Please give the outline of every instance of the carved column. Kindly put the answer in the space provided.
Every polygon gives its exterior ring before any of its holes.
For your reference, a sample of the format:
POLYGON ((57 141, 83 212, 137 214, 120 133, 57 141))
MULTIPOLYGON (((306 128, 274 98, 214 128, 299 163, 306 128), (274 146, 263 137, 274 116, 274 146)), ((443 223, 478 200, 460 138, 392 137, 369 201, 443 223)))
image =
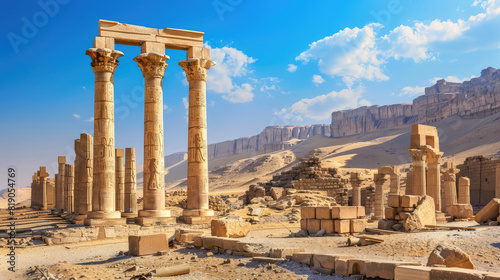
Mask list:
MULTIPOLYGON (((92 212, 88 213, 88 219, 106 219, 121 218, 120 212, 115 210, 115 165, 114 132, 114 93, 113 78, 116 67, 119 63, 117 59, 124 53, 106 48, 92 48, 87 50, 86 54, 92 58, 91 66, 95 75, 94 134, 94 150, 92 206, 92 212)), ((85 224, 90 225, 90 220, 85 224)))
POLYGON ((58 199, 59 181, 59 174, 55 174, 54 177, 55 186, 54 187, 54 210, 56 214, 58 211, 58 207, 57 202, 58 204, 58 199))
POLYGON ((436 211, 441 212, 441 180, 440 175, 441 177, 440 166, 440 159, 443 153, 436 153, 429 149, 427 153, 427 167, 428 165, 427 174, 427 194, 431 196, 434 199, 436 211))
POLYGON ((116 190, 115 188, 116 194, 115 192, 116 200, 116 210, 122 212, 124 211, 125 205, 125 172, 123 163, 124 153, 124 149, 115 149, 115 182, 116 190))
POLYGON ((442 173, 444 177, 444 183, 446 210, 448 213, 447 207, 458 203, 457 197, 456 182, 456 175, 459 171, 460 170, 454 168, 453 164, 451 162, 447 162, 442 170, 442 173))
POLYGON ((143 190, 144 194, 143 205, 143 209, 138 212, 138 217, 170 217, 170 211, 165 209, 165 189, 164 166, 164 154, 163 143, 164 139, 163 132, 163 100, 162 81, 169 56, 160 53, 152 52, 141 54, 134 59, 138 64, 142 71, 145 81, 145 108, 144 131, 144 165, 143 190))
POLYGON ((412 195, 426 195, 426 154, 425 149, 418 149, 408 148, 413 161, 412 182, 412 195))
POLYGON ((137 216, 137 205, 136 182, 136 169, 135 148, 126 148, 125 151, 125 209, 123 214, 122 212, 122 217, 133 217, 137 216))
POLYGON ((82 197, 81 192, 81 179, 80 174, 82 166, 83 158, 82 152, 81 149, 80 139, 75 139, 74 144, 75 153, 74 168, 74 203, 73 201, 74 214, 77 215, 79 210, 80 201, 82 197))
POLYGON ((65 187, 65 166, 66 158, 63 156, 59 156, 58 159, 58 183, 56 187, 56 211, 60 214, 64 213, 65 203, 65 195, 64 191, 65 187))
POLYGON ((192 216, 196 217, 205 216, 213 216, 213 211, 209 209, 208 161, 207 144, 207 129, 206 106, 206 90, 207 70, 216 63, 208 59, 192 58, 178 62, 186 73, 187 80, 189 83, 189 113, 188 136, 188 157, 187 192, 187 208, 183 213, 184 216, 192 216))
POLYGON ((355 172, 353 172, 350 177, 350 181, 352 188, 352 206, 361 206, 361 191, 360 187, 361 181, 359 178, 359 173, 355 172))
POLYGON ((384 204, 385 206, 385 197, 383 189, 384 184, 386 183, 389 178, 389 176, 384 174, 374 174, 375 190, 375 196, 374 215, 374 219, 378 220, 380 219, 384 219, 385 213, 384 208, 385 210, 384 204))
POLYGON ((39 182, 38 195, 40 207, 40 209, 44 210, 48 209, 47 204, 47 184, 46 179, 50 174, 46 171, 46 167, 42 166, 41 166, 38 174, 39 176, 39 182))
POLYGON ((461 204, 470 204, 470 179, 466 177, 460 177, 458 183, 459 188, 458 197, 458 203, 461 204))
POLYGON ((78 147, 75 147, 75 152, 78 148, 79 159, 77 168, 75 158, 75 212, 78 216, 75 217, 76 220, 82 220, 87 217, 87 213, 92 210, 92 163, 93 159, 92 150, 92 136, 83 132, 80 136, 78 147))
POLYGON ((74 212, 74 165, 69 164, 65 164, 65 193, 67 198, 66 201, 66 206, 65 206, 67 213, 68 217, 70 214, 74 212))

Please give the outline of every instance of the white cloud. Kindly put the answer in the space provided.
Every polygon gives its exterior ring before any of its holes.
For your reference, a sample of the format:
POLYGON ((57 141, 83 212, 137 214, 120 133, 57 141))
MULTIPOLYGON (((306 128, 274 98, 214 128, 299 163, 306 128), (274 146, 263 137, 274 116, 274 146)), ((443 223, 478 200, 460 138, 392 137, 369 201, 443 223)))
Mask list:
POLYGON ((414 86, 416 87, 407 86, 402 89, 399 95, 400 96, 408 96, 421 95, 425 93, 425 87, 414 86))
POLYGON ((94 121, 94 117, 92 117, 86 120, 88 122, 93 122, 94 121))
POLYGON ((163 106, 163 110, 167 110, 169 108, 165 103, 163 106))
POLYGON ((261 86, 260 91, 263 92, 269 91, 272 90, 276 90, 276 85, 272 84, 274 85, 269 86, 265 85, 261 86))
POLYGON ((429 82, 433 85, 439 80, 444 79, 448 82, 458 83, 462 83, 467 80, 469 80, 473 78, 475 78, 475 76, 474 75, 469 78, 467 78, 459 79, 458 77, 454 76, 449 76, 444 78, 440 77, 435 77, 429 80, 429 82))
POLYGON ((182 100, 185 110, 185 117, 186 121, 188 121, 189 111, 189 102, 187 97, 183 97, 185 98, 182 98, 182 100))
POLYGON ((84 86, 81 88, 84 90, 86 90, 86 87, 84 86))
POLYGON ((224 100, 225 99, 232 103, 244 103, 249 102, 253 100, 254 94, 251 92, 255 89, 248 83, 244 83, 240 87, 236 86, 235 90, 234 90, 227 94, 222 96, 224 100))
MULTIPOLYGON (((211 59, 218 64, 208 71, 207 85, 207 89, 215 93, 222 94, 222 97, 228 101, 237 103, 244 102, 250 102, 253 98, 253 93, 248 91, 252 86, 243 84, 239 85, 233 80, 238 77, 244 77, 251 72, 248 67, 248 66, 257 60, 251 57, 250 57, 238 49, 226 46, 221 48, 211 48, 211 59)), ((205 44, 205 47, 210 48, 209 44, 205 44)))
POLYGON ((325 82, 325 81, 322 76, 318 75, 313 75, 312 80, 312 82, 316 84, 317 85, 318 85, 325 82))
POLYGON ((327 75, 336 76, 340 76, 347 85, 351 87, 355 81, 362 79, 381 81, 389 79, 383 72, 381 66, 385 61, 381 58, 379 49, 376 44, 376 30, 382 27, 379 23, 373 23, 367 25, 362 28, 347 28, 310 44, 308 49, 297 56, 296 60, 307 63, 311 60, 317 60, 320 72, 327 75))
POLYGON ((77 114, 73 114, 73 116, 77 119, 81 118, 79 117, 81 116, 77 114))
POLYGON ((287 71, 290 72, 295 72, 297 70, 297 66, 293 64, 288 64, 288 66, 287 71))
POLYGON ((340 110, 355 108, 362 106, 368 106, 372 104, 368 101, 360 98, 365 90, 361 87, 353 89, 345 89, 337 92, 333 91, 327 94, 317 96, 313 98, 305 98, 295 103, 288 108, 284 108, 276 114, 281 116, 285 119, 293 119, 300 122, 304 118, 308 118, 317 121, 329 119, 332 112, 340 110))

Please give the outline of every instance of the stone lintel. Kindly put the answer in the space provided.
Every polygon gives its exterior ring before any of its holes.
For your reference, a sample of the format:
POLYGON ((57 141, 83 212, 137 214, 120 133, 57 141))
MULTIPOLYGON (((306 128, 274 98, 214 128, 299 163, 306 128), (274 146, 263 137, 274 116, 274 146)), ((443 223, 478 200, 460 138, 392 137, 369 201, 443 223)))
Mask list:
POLYGON ((115 48, 115 42, 114 38, 108 37, 95 37, 93 44, 93 48, 104 48, 112 50, 116 49, 115 48))
POLYGON ((101 37, 109 37, 114 38, 115 44, 131 45, 142 46, 143 43, 148 42, 155 42, 164 44, 165 48, 172 49, 187 50, 192 47, 203 47, 203 32, 191 31, 187 30, 167 28, 161 29, 152 28, 133 25, 120 23, 115 21, 99 20, 99 28, 98 35, 101 37))

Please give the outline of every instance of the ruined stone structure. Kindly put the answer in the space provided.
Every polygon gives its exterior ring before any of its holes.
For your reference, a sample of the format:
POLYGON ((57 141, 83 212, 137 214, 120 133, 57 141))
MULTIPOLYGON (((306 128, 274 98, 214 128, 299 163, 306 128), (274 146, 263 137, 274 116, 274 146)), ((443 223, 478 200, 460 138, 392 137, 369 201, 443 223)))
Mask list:
POLYGON ((47 178, 50 174, 46 171, 46 167, 41 166, 39 170, 34 174, 32 178, 33 180, 31 186, 31 207, 43 210, 49 209, 48 202, 49 190, 47 190, 47 178))
POLYGON ((412 103, 398 104, 382 106, 366 106, 349 110, 337 111, 332 113, 331 132, 331 137, 342 137, 371 132, 387 128, 394 128, 409 124, 434 122, 455 115, 467 118, 488 116, 500 112, 500 88, 497 84, 500 80, 500 70, 490 67, 481 71, 481 76, 462 83, 452 83, 441 79, 433 86, 425 89, 425 94, 414 99, 412 103))
POLYGON ((493 197, 500 198, 500 159, 493 159, 481 156, 475 156, 473 157, 468 157, 463 164, 457 166, 460 171, 456 176, 463 177, 468 177, 470 180, 470 196, 471 204, 487 204, 493 197))
POLYGON ((124 224, 120 211, 124 211, 124 199, 120 191, 118 199, 119 205, 116 205, 116 168, 114 143, 114 101, 113 76, 118 65, 118 58, 124 54, 115 50, 115 43, 120 44, 141 46, 141 54, 134 59, 138 64, 145 79, 144 157, 144 192, 143 209, 138 212, 137 222, 142 224, 157 221, 161 222, 170 221, 170 212, 165 209, 163 129, 163 96, 162 81, 169 57, 165 53, 165 49, 187 50, 187 60, 180 61, 179 65, 186 71, 186 75, 189 85, 188 171, 188 208, 184 212, 183 221, 190 223, 209 221, 214 212, 209 209, 208 198, 208 162, 206 120, 206 71, 215 64, 210 59, 210 50, 203 47, 203 33, 199 32, 166 28, 158 29, 122 24, 118 22, 99 20, 99 37, 95 38, 93 47, 86 52, 92 59, 91 65, 95 74, 94 159, 93 197, 92 210, 85 221, 85 225, 100 224, 124 224))
POLYGON ((116 200, 115 198, 116 206, 116 210, 124 213, 125 203, 125 171, 123 163, 124 153, 124 149, 115 149, 115 192, 116 200))
POLYGON ((452 162, 446 162, 443 166, 441 172, 443 176, 445 195, 445 200, 446 204, 444 204, 442 210, 446 209, 451 206, 458 203, 456 183, 456 174, 460 171, 456 168, 452 162))
POLYGON ((64 186, 65 194, 65 203, 66 201, 65 209, 67 213, 67 215, 71 215, 74 211, 74 165, 69 164, 65 164, 65 176, 64 180, 65 188, 64 186))
POLYGON ((122 217, 137 217, 137 205, 136 182, 136 165, 135 148, 125 148, 125 191, 124 212, 122 212, 122 217))
POLYGON ((384 193, 384 185, 390 178, 388 175, 379 173, 380 174, 374 174, 375 192, 374 210, 374 214, 373 218, 377 220, 384 219, 385 214, 384 213, 385 206, 386 202, 386 197, 384 193))
POLYGON ((72 221, 75 223, 82 224, 84 219, 87 218, 87 213, 92 210, 92 168, 93 164, 92 141, 92 136, 85 133, 80 134, 80 139, 75 140, 75 173, 74 186, 75 202, 74 200, 75 214, 72 221))
POLYGON ((351 183, 352 191, 352 206, 361 206, 361 188, 360 186, 362 181, 359 177, 359 173, 355 172, 352 172, 350 178, 349 182, 351 183))
POLYGON ((56 190, 55 207, 55 211, 60 214, 64 213, 65 204, 64 188, 65 181, 64 183, 65 175, 65 168, 66 158, 63 156, 59 156, 58 159, 58 172, 56 180, 56 190))
POLYGON ((271 181, 264 184, 263 185, 267 192, 273 187, 294 188, 300 190, 313 190, 326 191, 329 196, 334 197, 339 205, 346 206, 348 205, 348 192, 347 185, 350 181, 346 178, 342 178, 336 168, 322 168, 320 158, 312 154, 309 158, 299 158, 300 164, 292 168, 291 170, 282 172, 280 175, 275 175, 271 181))
POLYGON ((471 204, 470 199, 470 179, 466 177, 459 177, 458 182, 458 197, 457 199, 459 204, 471 204))

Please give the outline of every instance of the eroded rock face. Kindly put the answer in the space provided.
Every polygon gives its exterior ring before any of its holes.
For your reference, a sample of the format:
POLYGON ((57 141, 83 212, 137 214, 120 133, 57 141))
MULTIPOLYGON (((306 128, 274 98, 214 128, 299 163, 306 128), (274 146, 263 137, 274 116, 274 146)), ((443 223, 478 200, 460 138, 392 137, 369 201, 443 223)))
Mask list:
POLYGON ((251 224, 243 221, 239 219, 217 219, 211 221, 211 232, 212 236, 223 237, 238 238, 246 236, 250 230, 251 224))
POLYGON ((466 117, 481 117, 491 115, 500 111, 500 70, 490 67, 481 71, 481 76, 462 83, 452 83, 441 79, 433 86, 425 89, 425 94, 414 99, 412 103, 397 104, 382 106, 375 105, 369 107, 365 106, 355 109, 332 112, 331 133, 332 137, 338 137, 349 136, 409 124, 434 122, 455 115, 466 117))
POLYGON ((427 266, 440 265, 444 265, 448 267, 454 267, 471 269, 475 269, 475 267, 471 260, 469 255, 459 248, 453 245, 438 245, 434 250, 429 257, 428 261, 427 266))
POLYGON ((427 225, 436 225, 435 211, 435 207, 433 198, 429 196, 424 196, 413 212, 410 213, 404 223, 405 231, 410 231, 425 227, 427 225))

